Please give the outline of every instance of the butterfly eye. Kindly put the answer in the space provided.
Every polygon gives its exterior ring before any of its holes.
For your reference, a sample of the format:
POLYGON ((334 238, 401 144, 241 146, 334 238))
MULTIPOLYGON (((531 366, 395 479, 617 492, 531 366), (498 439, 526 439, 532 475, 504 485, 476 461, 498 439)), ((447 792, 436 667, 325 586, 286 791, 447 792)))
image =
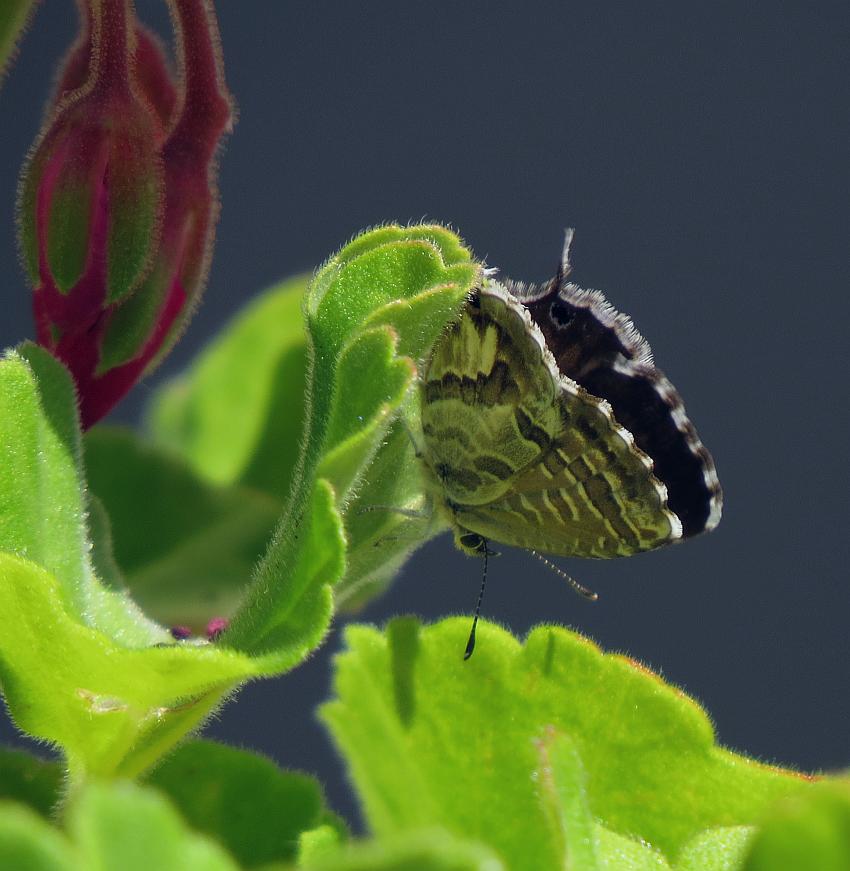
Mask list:
POLYGON ((550 310, 550 314, 553 321, 561 328, 566 327, 573 319, 575 315, 575 308, 569 305, 562 300, 556 299, 552 304, 550 310))
POLYGON ((483 553, 486 549, 486 541, 482 536, 476 533, 465 533, 459 536, 458 541, 462 548, 469 552, 478 554, 483 553))

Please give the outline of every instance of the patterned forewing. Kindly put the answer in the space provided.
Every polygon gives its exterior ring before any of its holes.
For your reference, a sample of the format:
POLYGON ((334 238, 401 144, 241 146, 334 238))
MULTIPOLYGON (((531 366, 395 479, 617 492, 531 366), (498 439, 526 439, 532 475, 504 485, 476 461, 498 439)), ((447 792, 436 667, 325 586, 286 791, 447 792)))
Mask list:
POLYGON ((496 541, 555 554, 603 558, 629 555, 659 546, 682 534, 678 519, 666 508, 665 491, 651 473, 651 462, 635 447, 630 435, 614 421, 608 405, 560 376, 543 348, 543 340, 522 307, 497 295, 484 292, 438 346, 424 379, 422 420, 425 434, 425 461, 445 499, 450 503, 453 521, 460 527, 496 541))
POLYGON ((425 442, 423 458, 443 498, 457 504, 484 506, 509 492, 516 474, 535 462, 541 453, 538 445, 521 436, 518 420, 534 420, 537 426, 556 426, 556 388, 549 373, 539 365, 534 366, 528 356, 532 351, 521 317, 506 318, 507 307, 504 300, 482 293, 481 297, 470 303, 460 321, 454 324, 435 349, 422 382, 422 423, 425 442))

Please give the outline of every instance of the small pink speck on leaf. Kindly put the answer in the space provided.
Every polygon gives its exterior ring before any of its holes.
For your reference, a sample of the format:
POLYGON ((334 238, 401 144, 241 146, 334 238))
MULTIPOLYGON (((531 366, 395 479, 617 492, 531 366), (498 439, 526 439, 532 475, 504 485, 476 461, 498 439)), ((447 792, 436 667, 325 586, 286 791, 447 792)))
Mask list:
POLYGON ((229 626, 229 620, 222 617, 218 617, 210 620, 207 625, 206 630, 207 637, 211 641, 216 641, 229 626))

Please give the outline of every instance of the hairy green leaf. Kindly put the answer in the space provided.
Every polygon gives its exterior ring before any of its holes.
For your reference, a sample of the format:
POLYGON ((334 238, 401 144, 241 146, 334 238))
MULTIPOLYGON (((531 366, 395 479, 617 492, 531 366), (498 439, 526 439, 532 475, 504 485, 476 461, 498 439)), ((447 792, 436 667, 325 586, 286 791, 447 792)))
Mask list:
POLYGON ((660 867, 675 862, 687 842, 708 828, 753 824, 772 799, 806 790, 808 782, 792 772, 768 767, 716 746, 709 719, 694 702, 634 661, 615 655, 605 655, 582 637, 557 627, 538 627, 522 645, 500 628, 484 623, 473 659, 461 659, 469 627, 466 619, 450 619, 422 630, 411 619, 386 635, 367 627, 350 627, 346 634, 349 650, 338 658, 335 685, 337 700, 323 707, 322 715, 348 762, 371 828, 380 837, 436 825, 491 846, 511 869, 562 867, 567 856, 576 855, 576 868, 592 867, 579 787, 583 779, 588 810, 595 823, 595 857, 598 867, 660 867), (612 863, 612 857, 628 855, 633 865, 612 863))
POLYGON ((275 861, 295 860, 301 834, 320 825, 323 820, 323 797, 318 782, 305 775, 281 770, 271 761, 256 754, 208 741, 193 741, 178 748, 148 778, 149 783, 167 794, 195 830, 203 832, 222 843, 244 868, 249 868, 275 861))
POLYGON ((411 434, 418 430, 415 394, 405 402, 403 417, 393 425, 377 453, 363 481, 346 507, 344 521, 349 540, 348 565, 345 576, 335 589, 337 607, 356 609, 385 588, 414 550, 444 530, 444 521, 428 501, 423 492, 421 474, 411 434))
POLYGON ((125 782, 118 782, 110 785, 90 784, 72 803, 69 810, 69 829, 71 837, 82 857, 80 869, 120 869, 124 871, 185 871, 189 869, 203 869, 207 871, 236 871, 237 865, 217 843, 189 830, 179 815, 163 795, 125 782))
POLYGON ((300 456, 283 516, 243 607, 235 616, 225 642, 275 663, 281 645, 291 646, 302 636, 314 644, 329 621, 331 588, 345 575, 344 534, 340 514, 383 440, 415 377, 415 361, 427 353, 445 321, 435 316, 415 323, 379 315, 387 307, 395 311, 402 302, 421 306, 425 297, 434 311, 456 312, 479 276, 479 269, 454 234, 440 227, 421 226, 408 228, 388 227, 365 233, 349 244, 317 272, 306 293, 304 307, 307 323, 307 412, 300 456), (325 624, 315 623, 305 634, 306 615, 314 615, 325 624), (381 326, 363 327, 371 317, 381 326), (408 353, 399 357, 400 346, 408 353))
MULTIPOLYGON (((0 637, 0 678, 10 713, 20 729, 62 746, 74 784, 91 775, 133 774, 147 767, 189 730, 198 726, 238 681, 265 672, 262 664, 212 645, 175 644, 167 630, 145 617, 123 589, 100 582, 93 572, 87 530, 79 431, 72 387, 66 370, 48 354, 34 346, 24 346, 19 353, 9 352, 0 363, 0 608, 7 625, 0 637)), ((98 563, 105 566, 108 540, 105 518, 97 513, 96 531, 101 553, 98 563)), ((293 664, 305 655, 302 642, 288 660, 293 664)))
POLYGON ((760 830, 753 836, 750 849, 742 865, 743 871, 774 871, 778 869, 816 869, 820 871, 846 871, 850 866, 850 780, 845 778, 818 783, 807 793, 789 798, 779 803, 767 813, 760 830))
POLYGON ((60 833, 29 808, 12 802, 0 801, 0 868, 18 871, 79 871, 82 867, 70 845, 60 833))
MULTIPOLYGON (((289 494, 290 515, 280 530, 296 522, 308 479, 315 474, 329 479, 344 517, 349 553, 346 570, 335 591, 339 603, 357 605, 385 586, 414 548, 441 530, 438 516, 423 503, 421 477, 407 429, 415 428, 416 405, 405 396, 416 372, 412 365, 424 357, 478 278, 478 269, 455 235, 438 226, 388 227, 365 233, 346 246, 317 273, 306 296, 307 334, 297 317, 304 294, 304 279, 292 279, 271 289, 235 319, 209 347, 187 375, 166 386, 154 397, 148 420, 154 439, 184 457, 199 474, 214 482, 241 483, 282 498, 289 494), (306 386, 313 413, 306 429, 300 489, 289 492, 304 422, 301 410, 306 386), (411 425, 392 425, 401 408, 411 425), (421 511, 419 519, 402 516, 396 509, 421 511), (308 342, 314 359, 307 377, 308 342)), ((287 548, 273 548, 268 557, 277 566, 287 548)), ((251 620, 244 633, 258 635, 251 620)), ((237 624, 229 643, 242 631, 237 624)))
POLYGON ((381 443, 392 415, 398 408, 415 377, 416 370, 410 359, 396 357, 396 335, 389 328, 366 330, 344 349, 340 356, 338 382, 330 415, 324 455, 318 473, 332 485, 340 502, 344 502, 381 443), (374 390, 364 389, 364 385, 380 385, 374 390))
MULTIPOLYGON (((90 488, 104 506, 111 522, 112 553, 135 600, 149 615, 165 625, 186 625, 201 633, 211 617, 228 617, 235 611, 279 515, 282 503, 266 494, 239 486, 216 486, 200 478, 177 457, 140 439, 128 430, 96 426, 84 439, 90 488)), ((106 540, 94 549, 98 560, 106 540)))
POLYGON ((51 814, 59 800, 62 783, 62 769, 58 763, 43 760, 22 751, 5 748, 0 748, 0 799, 22 803, 46 817, 51 814))
POLYGON ((308 371, 294 373, 295 391, 283 411, 300 413, 302 378, 307 378, 307 406, 297 462, 290 440, 280 447, 293 484, 272 539, 240 603, 241 585, 280 504, 270 495, 283 478, 273 471, 266 494, 219 482, 240 479, 262 439, 269 399, 280 395, 274 380, 277 364, 293 350, 303 355, 303 326, 294 323, 294 286, 262 301, 263 316, 286 335, 277 338, 253 314, 207 357, 194 376, 187 400, 163 400, 160 413, 166 443, 184 456, 201 456, 192 473, 178 459, 115 431, 94 432, 88 439, 94 496, 86 495, 79 427, 71 379, 61 365, 41 349, 29 345, 0 361, 0 607, 12 627, 0 637, 0 676, 11 713, 20 728, 63 747, 74 785, 92 776, 134 775, 145 770, 207 716, 233 688, 249 677, 278 673, 300 663, 325 637, 333 610, 333 587, 344 574, 346 538, 341 515, 405 399, 415 375, 415 361, 427 353, 446 315, 459 307, 480 271, 454 235, 440 227, 387 228, 360 236, 321 269, 306 295, 308 371), (168 630, 145 615, 123 589, 124 578, 156 618, 201 626, 205 616, 236 609, 230 628, 214 644, 193 640, 176 643, 168 630), (242 354, 252 360, 262 377, 227 368, 242 354), (208 400, 219 380, 227 389, 225 406, 208 400), (250 425, 232 424, 246 418, 237 401, 244 393, 250 425), (235 434, 236 450, 215 450, 235 434), (420 314, 405 318, 409 303, 420 314), (92 536, 87 529, 87 510, 92 514, 92 536))
POLYGON ((453 837, 448 832, 440 830, 429 830, 368 842, 354 843, 342 850, 318 856, 299 866, 304 871, 506 871, 507 866, 503 865, 493 853, 482 845, 453 837))
POLYGON ((85 624, 139 647, 163 641, 168 637, 159 626, 147 619, 125 593, 103 586, 93 573, 86 522, 86 500, 81 458, 81 440, 73 385, 68 371, 45 350, 28 343, 15 352, 7 352, 0 364, 0 552, 16 554, 43 567, 59 581, 57 591, 65 608, 85 624))
POLYGON ((199 357, 187 373, 170 382, 155 393, 148 411, 148 426, 155 441, 182 457, 201 476, 216 484, 246 483, 282 498, 288 491, 302 433, 306 361, 306 338, 301 308, 307 277, 297 277, 282 282, 267 291, 243 309, 199 357))
POLYGON ((733 826, 708 829, 687 843, 681 852, 676 867, 676 871, 735 871, 741 867, 742 862, 755 830, 750 826, 733 826))
POLYGON ((0 554, 0 610, 6 617, 4 632, 0 633, 0 675, 8 708, 18 726, 32 735, 60 745, 65 752, 74 783, 88 775, 134 774, 145 768, 190 729, 198 725, 232 686, 257 672, 256 665, 242 655, 211 645, 172 644, 141 649, 128 648, 99 630, 81 624, 64 608, 56 579, 36 565, 9 554, 0 554))

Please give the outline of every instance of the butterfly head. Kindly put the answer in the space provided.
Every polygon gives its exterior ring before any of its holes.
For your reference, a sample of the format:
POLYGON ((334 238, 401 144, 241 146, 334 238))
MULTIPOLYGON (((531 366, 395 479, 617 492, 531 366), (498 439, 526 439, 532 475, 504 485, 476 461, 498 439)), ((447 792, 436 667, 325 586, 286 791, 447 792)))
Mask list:
POLYGON ((480 557, 484 555, 487 550, 487 543, 485 538, 479 534, 465 530, 460 527, 456 527, 454 531, 454 537, 457 548, 469 556, 480 557))

